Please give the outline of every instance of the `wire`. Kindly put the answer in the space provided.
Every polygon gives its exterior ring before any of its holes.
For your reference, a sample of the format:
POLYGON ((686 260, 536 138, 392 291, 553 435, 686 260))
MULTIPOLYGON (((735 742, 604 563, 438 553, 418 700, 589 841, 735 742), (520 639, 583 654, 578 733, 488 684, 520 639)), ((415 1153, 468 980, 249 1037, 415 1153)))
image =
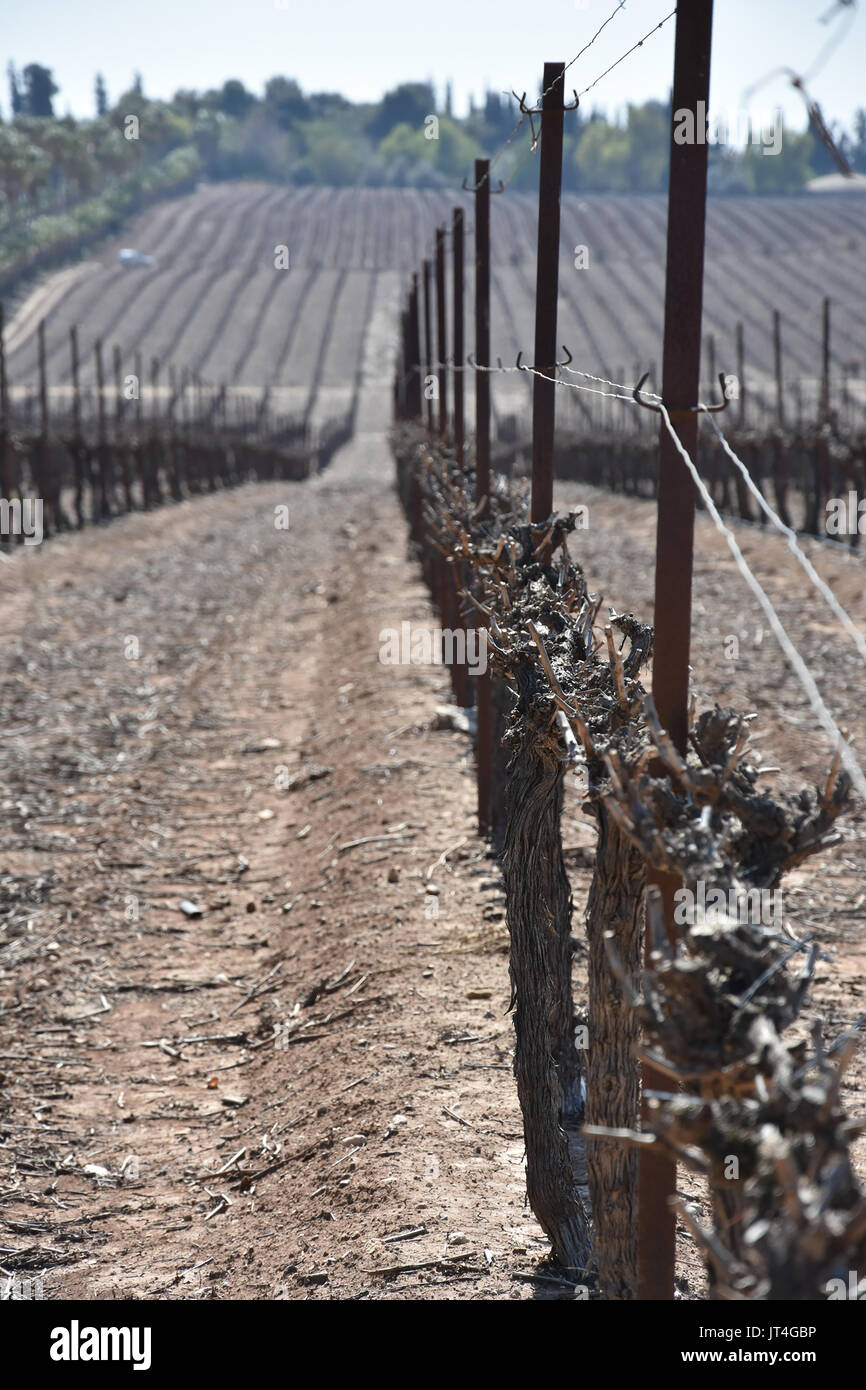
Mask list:
MULTIPOLYGON (((563 72, 567 71, 595 42, 607 26, 625 6, 626 0, 620 0, 616 7, 589 40, 569 62, 565 64, 563 72)), ((541 95, 541 101, 549 93, 556 84, 557 79, 541 95)))
POLYGON ((852 638, 862 660, 866 663, 866 641, 831 589, 817 572, 808 557, 799 545, 796 534, 793 529, 786 525, 768 502, 752 478, 747 468, 732 449, 712 415, 707 415, 726 453, 738 468, 750 490, 764 512, 780 532, 786 536, 789 548, 837 618, 852 638))
POLYGON ((528 161, 536 152, 541 140, 541 131, 539 130, 534 140, 529 146, 525 155, 510 172, 502 184, 502 187, 500 191, 504 191, 513 181, 517 175, 528 161))
MULTIPOLYGON (((614 392, 606 392, 593 387, 586 386, 579 383, 566 382, 560 379, 550 376, 548 372, 527 366, 522 366, 513 370, 521 371, 548 381, 552 381, 554 385, 562 386, 568 389, 582 391, 610 398, 623 400, 635 405, 633 394, 624 395, 614 392)), ((593 378, 598 380, 602 378, 593 378)))
MULTIPOLYGON (((623 384, 583 371, 575 369, 568 365, 563 364, 562 369, 572 374, 606 385, 611 385, 616 387, 621 390, 629 390, 629 388, 623 384)), ((661 396, 657 393, 644 391, 643 393, 646 398, 661 400, 661 396)))
POLYGON ((834 748, 862 799, 866 802, 866 778, 854 753, 826 706, 811 673, 787 633, 771 601, 749 566, 732 532, 724 523, 698 471, 673 426, 666 407, 661 403, 659 411, 672 440, 688 470, 716 528, 725 539, 738 570, 755 596, 766 616, 771 629, 806 694, 816 718, 830 738, 834 748))
MULTIPOLYGON (((577 96, 582 96, 593 88, 610 72, 641 46, 655 32, 663 27, 676 13, 675 8, 661 21, 649 31, 577 96)), ((583 54, 589 50, 606 27, 625 6, 626 0, 620 0, 616 7, 600 26, 593 36, 563 68, 563 75, 583 54)), ((490 159, 489 167, 490 171, 526 121, 527 114, 523 114, 514 129, 500 148, 490 159)), ((510 184, 531 155, 536 152, 540 139, 540 131, 530 146, 528 154, 524 158, 509 175, 501 191, 510 184)), ((541 93, 540 102, 549 93, 560 79, 556 78, 550 86, 541 93)))
POLYGON ((637 42, 603 72, 588 86, 578 93, 578 96, 583 96, 593 88, 630 55, 643 45, 645 41, 664 26, 677 13, 676 8, 670 12, 656 25, 650 30, 637 42))

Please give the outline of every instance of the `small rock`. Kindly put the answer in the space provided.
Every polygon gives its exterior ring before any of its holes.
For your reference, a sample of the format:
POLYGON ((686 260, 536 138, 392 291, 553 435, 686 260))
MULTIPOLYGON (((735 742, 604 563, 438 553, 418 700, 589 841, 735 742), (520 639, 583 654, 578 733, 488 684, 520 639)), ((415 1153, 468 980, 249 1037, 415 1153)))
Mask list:
POLYGON ((435 730, 450 730, 466 734, 470 731, 469 717, 458 706, 448 706, 437 706, 430 722, 430 729, 435 730))
POLYGON ((395 866, 391 866, 388 871, 387 880, 390 883, 395 883, 399 881, 399 869, 395 866))
POLYGON ((246 753, 260 753, 281 748, 282 744, 280 740, 270 737, 245 745, 242 751, 246 753))

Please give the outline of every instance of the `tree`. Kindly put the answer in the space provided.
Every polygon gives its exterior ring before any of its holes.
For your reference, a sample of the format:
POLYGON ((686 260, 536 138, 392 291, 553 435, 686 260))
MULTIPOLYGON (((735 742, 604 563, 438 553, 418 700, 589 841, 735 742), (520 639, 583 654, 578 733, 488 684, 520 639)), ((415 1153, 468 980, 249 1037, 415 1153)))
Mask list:
POLYGON ((198 92, 192 89, 178 89, 171 100, 171 106, 180 115, 196 120, 203 107, 207 110, 218 110, 218 99, 215 93, 215 100, 212 107, 207 106, 202 97, 198 92))
POLYGON ((50 163, 51 181, 54 186, 71 189, 79 199, 91 192, 97 181, 97 168, 83 133, 70 116, 53 122, 31 117, 20 117, 16 126, 35 148, 42 151, 50 163))
POLYGON ((60 91, 54 81, 52 71, 42 65, 31 63, 24 68, 22 74, 25 86, 25 92, 23 100, 23 111, 30 116, 52 119, 54 115, 53 106, 53 97, 60 91))
POLYGON ((756 193, 761 194, 776 194, 792 192, 802 189, 814 172, 816 141, 808 131, 798 135, 782 128, 777 155, 766 152, 763 145, 748 144, 744 153, 744 164, 756 193))
POLYGON ((629 140, 628 174, 630 191, 657 192, 665 190, 668 173, 670 126, 671 112, 665 103, 650 100, 640 105, 629 105, 626 126, 629 140))
POLYGON ((248 113, 257 100, 245 87, 241 80, 231 79, 224 82, 221 93, 219 109, 227 116, 242 120, 248 113))
POLYGON ((0 127, 0 188, 11 210, 15 210, 22 199, 34 200, 40 188, 44 186, 50 176, 51 166, 48 157, 31 143, 22 132, 13 127, 0 127))
POLYGON ((629 187, 630 144, 627 131, 602 119, 590 121, 585 129, 577 149, 575 160, 580 188, 597 191, 627 191, 629 187))
POLYGON ((336 131, 326 122, 310 122, 304 127, 303 134, 306 151, 298 172, 305 181, 312 174, 311 181, 321 184, 336 186, 354 185, 359 181, 363 167, 363 154, 358 145, 336 131))
POLYGON ((297 82, 283 77, 274 77, 267 82, 264 93, 264 104, 278 126, 284 130, 289 130, 300 120, 304 119, 309 113, 308 104, 297 82))
POLYGON ((435 92, 429 83, 409 83, 400 85, 385 95, 367 129, 369 134, 376 140, 381 140, 399 125, 405 124, 416 130, 422 130, 426 116, 436 112, 435 92))
POLYGON ((109 107, 107 91, 104 79, 101 73, 97 73, 95 80, 95 95, 96 113, 98 118, 104 117, 107 114, 109 107))
POLYGON ((319 93, 311 93, 307 100, 309 115, 311 119, 328 119, 351 109, 351 103, 339 93, 321 92, 319 93))
POLYGON ((10 112, 12 119, 23 112, 23 99, 18 82, 18 78, 15 69, 14 64, 10 61, 7 68, 9 82, 10 94, 10 112))

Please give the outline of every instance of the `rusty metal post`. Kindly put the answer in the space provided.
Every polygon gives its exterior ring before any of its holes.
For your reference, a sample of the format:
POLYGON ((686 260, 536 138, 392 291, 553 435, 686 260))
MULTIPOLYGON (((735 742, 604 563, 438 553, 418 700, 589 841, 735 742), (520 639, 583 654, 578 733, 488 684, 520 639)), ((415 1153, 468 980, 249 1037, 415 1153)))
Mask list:
POLYGON ((70 351, 70 375, 72 391, 72 427, 74 437, 80 439, 82 434, 79 350, 77 327, 73 325, 69 329, 70 351))
POLYGON ((407 370, 409 374, 407 385, 407 399, 410 418, 420 421, 422 417, 422 403, 418 275, 413 272, 411 284, 407 325, 408 335, 408 357, 407 370))
MULTIPOLYGON (((490 366, 490 160, 478 158, 475 162, 475 360, 477 367, 485 368, 490 366)), ((488 494, 490 483, 490 376, 485 370, 475 374, 476 472, 476 499, 479 501, 488 494)))
POLYGON ((94 348, 95 361, 98 423, 97 432, 97 462, 99 486, 98 509, 98 520, 107 520, 111 514, 109 500, 106 416, 102 346, 101 340, 97 339, 94 348))
POLYGON ((4 308, 0 302, 0 496, 7 500, 11 500, 12 488, 7 454, 9 430, 8 395, 8 387, 6 370, 4 331, 4 308))
POLYGON ((453 414, 455 446, 458 466, 462 467, 464 462, 464 436, 465 432, 464 413, 464 222, 463 208, 454 208, 453 219, 453 350, 454 363, 453 378, 454 410, 453 414))
POLYGON ((47 395, 46 353, 45 344, 45 319, 41 318, 38 325, 38 382, 39 404, 39 421, 40 435, 44 444, 49 430, 49 417, 47 395))
POLYGON ((162 444, 161 439, 159 395, 159 383, 160 363, 158 357, 152 357, 151 362, 151 387, 150 420, 151 424, 149 448, 149 481, 152 500, 156 506, 163 500, 159 476, 162 444))
MULTIPOLYGON (((474 167, 475 265, 474 304, 475 328, 475 363, 480 369, 490 366, 490 161, 476 158, 474 167)), ((492 773, 494 728, 491 673, 487 669, 476 681, 477 730, 476 735, 478 824, 481 837, 488 835, 492 825, 492 773)), ((490 494, 490 376, 485 370, 475 372, 475 498, 479 503, 490 494)))
POLYGON ((145 452, 143 433, 143 372, 141 351, 136 351, 134 358, 134 374, 136 382, 135 429, 135 454, 141 494, 141 503, 143 508, 147 507, 146 473, 144 460, 145 452))
MULTIPOLYGON (((692 145, 676 143, 676 123, 671 130, 662 399, 669 410, 691 411, 676 416, 675 426, 687 451, 694 458, 698 418, 694 412, 699 390, 708 149, 703 128, 692 145)), ((695 499, 694 484, 665 427, 661 421, 654 613, 655 629, 652 690, 660 721, 681 753, 686 753, 688 724, 689 662, 695 499)), ((676 1163, 668 1154, 641 1149, 639 1175, 639 1299, 672 1299, 674 1290, 675 1218, 669 1203, 675 1192, 676 1163)), ((699 121, 708 108, 713 0, 694 0, 677 9, 672 112, 691 110, 699 121)), ((660 888, 669 932, 673 925, 673 895, 680 883, 676 875, 651 873, 648 878, 660 888)), ((649 1065, 643 1067, 643 1090, 668 1090, 671 1081, 649 1065)))
POLYGON ((445 365, 447 353, 446 309, 445 248, 445 235, 444 228, 437 228, 435 238, 436 298, 436 340, 438 371, 439 409, 439 434, 444 437, 448 431, 447 383, 447 370, 445 365))
POLYGON ((125 437, 125 414, 122 372, 122 354, 119 345, 115 344, 113 348, 113 371, 115 394, 115 414, 114 419, 115 447, 118 458, 124 508, 127 513, 132 511, 133 506, 127 445, 125 437))
MULTIPOLYGON (((177 503, 183 500, 181 472, 182 451, 178 440, 177 417, 178 395, 177 374, 175 365, 170 363, 169 370, 170 400, 168 412, 168 419, 170 432, 171 484, 172 497, 177 503)), ((224 401, 222 427, 226 431, 227 425, 224 401)))
MULTIPOLYGON (((458 207, 453 210, 452 236, 453 250, 452 260, 453 282, 453 326, 452 331, 453 353, 452 381, 453 385, 453 430, 457 465, 462 469, 465 461, 464 364, 464 216, 462 208, 458 207)), ((463 709, 474 702, 474 683, 469 679, 467 663, 458 661, 453 668, 453 679, 456 702, 463 709)), ((466 624, 460 616, 460 602, 459 593, 465 582, 464 566, 456 559, 450 566, 454 593, 453 610, 455 628, 465 630, 466 624)))
POLYGON ((408 414, 407 397, 408 309, 403 307, 400 316, 400 334, 397 367, 396 398, 396 414, 399 419, 406 419, 408 414))
POLYGON ((37 496, 42 498, 48 520, 44 527, 44 534, 49 535, 52 523, 55 530, 59 530, 59 485, 55 486, 49 447, 49 414, 47 388, 45 333, 45 319, 41 318, 37 328, 38 359, 39 438, 32 457, 31 471, 37 475, 32 479, 36 487, 37 496))
POLYGON ((428 391, 429 379, 434 375, 432 342, 433 338, 431 316, 431 287, 432 263, 429 259, 424 259, 422 268, 423 290, 424 325, 425 394, 427 407, 427 431, 432 435, 435 428, 433 395, 428 391))
POLYGON ((72 449, 75 485, 75 509, 78 528, 83 528, 85 524, 84 505, 85 469, 88 456, 85 442, 82 435, 78 337, 76 325, 72 325, 69 332, 70 342, 70 369, 72 392, 72 449))
POLYGON ((781 324, 780 312, 774 309, 773 316, 773 336, 774 366, 776 397, 776 419, 779 426, 783 427, 785 422, 784 407, 782 355, 781 324))
MULTIPOLYGON (((475 363, 480 369, 490 366, 490 161, 477 158, 474 165, 475 265, 474 308, 475 320, 475 363)), ((476 679, 477 728, 476 734, 478 821, 480 836, 486 836, 492 827, 492 773, 494 728, 491 673, 487 670, 476 679)), ((475 498, 479 503, 490 494, 490 376, 485 370, 475 372, 475 498)))
POLYGON ((830 405, 830 299, 825 297, 823 301, 822 314, 822 366, 820 412, 821 424, 829 419, 830 405))
POLYGON ((553 507, 555 403, 556 392, 555 377, 559 264, 561 185, 562 178, 564 63, 549 62, 544 65, 541 125, 534 367, 541 375, 533 376, 532 464, 531 521, 540 523, 551 515, 553 507))
POLYGON ((744 330, 742 322, 738 322, 736 326, 736 351, 737 375, 739 392, 738 413, 738 425, 741 430, 745 425, 746 397, 744 341, 744 330))

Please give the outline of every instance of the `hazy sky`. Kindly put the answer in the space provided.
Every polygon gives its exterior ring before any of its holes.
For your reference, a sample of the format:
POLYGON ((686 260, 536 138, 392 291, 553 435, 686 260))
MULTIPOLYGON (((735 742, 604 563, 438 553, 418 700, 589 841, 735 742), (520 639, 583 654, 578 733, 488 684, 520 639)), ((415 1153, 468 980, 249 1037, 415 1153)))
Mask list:
MULTIPOLYGON (((373 100, 400 81, 432 79, 440 92, 451 78, 458 113, 487 87, 536 91, 544 60, 570 60, 616 6, 616 0, 341 0, 150 0, 129 6, 120 0, 0 0, 0 61, 21 67, 34 60, 52 68, 61 89, 55 110, 92 115, 94 73, 102 70, 112 99, 130 85, 134 70, 142 72, 146 94, 167 98, 179 87, 207 88, 235 76, 257 93, 274 73, 295 77, 305 91, 336 90, 354 100, 373 100)), ((828 118, 850 125, 854 110, 866 104, 866 0, 859 9, 835 0, 716 0, 711 109, 731 117, 743 108, 744 89, 781 65, 806 75, 836 34, 842 39, 809 86, 828 118)), ((583 100, 614 112, 630 101, 665 96, 670 86, 674 27, 673 18, 583 100)), ((673 0, 627 0, 601 36, 568 72, 569 85, 583 88, 674 7, 673 0)), ((753 96, 753 115, 762 118, 780 105, 790 123, 801 129, 805 123, 804 104, 782 76, 753 96)), ((8 92, 1 81, 0 108, 8 116, 8 92)))

